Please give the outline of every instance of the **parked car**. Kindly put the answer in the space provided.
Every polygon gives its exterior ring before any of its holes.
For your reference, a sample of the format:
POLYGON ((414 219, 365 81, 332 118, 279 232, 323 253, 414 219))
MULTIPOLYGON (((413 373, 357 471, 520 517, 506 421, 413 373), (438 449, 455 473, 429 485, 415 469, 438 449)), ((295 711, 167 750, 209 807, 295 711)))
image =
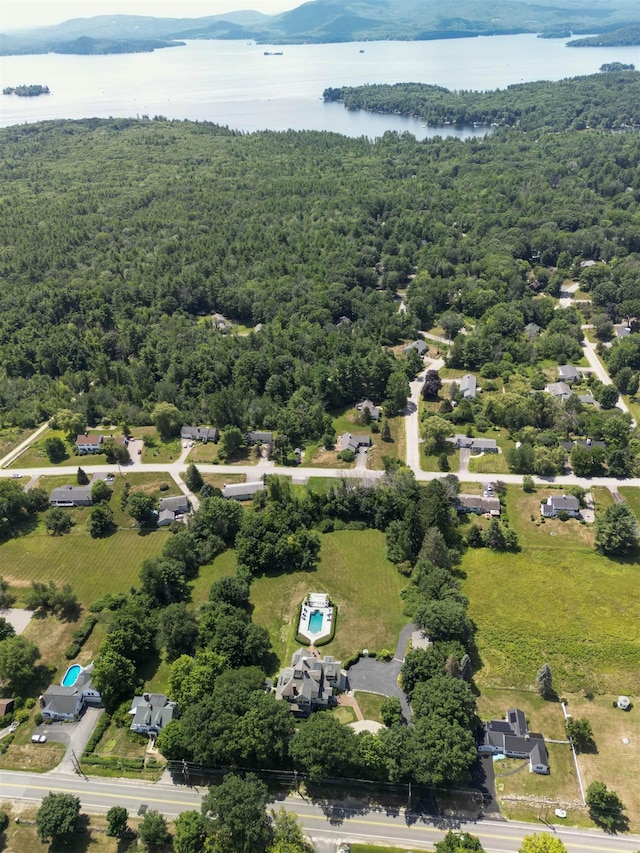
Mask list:
POLYGON ((43 734, 35 734, 31 736, 31 742, 34 743, 38 744, 42 744, 47 742, 47 736, 43 734))

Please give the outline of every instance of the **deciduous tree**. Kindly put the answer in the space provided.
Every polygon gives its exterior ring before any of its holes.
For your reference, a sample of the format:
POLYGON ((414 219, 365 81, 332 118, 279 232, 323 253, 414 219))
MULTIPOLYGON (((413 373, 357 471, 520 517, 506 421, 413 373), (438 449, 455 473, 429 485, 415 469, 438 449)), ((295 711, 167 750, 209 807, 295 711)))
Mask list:
POLYGON ((38 836, 41 842, 46 843, 50 841, 54 843, 63 844, 68 843, 76 831, 80 812, 80 798, 64 793, 50 793, 42 799, 42 803, 36 814, 36 825, 38 836))
POLYGON ((566 847, 560 839, 548 833, 537 834, 536 833, 524 837, 518 853, 566 853, 566 847))

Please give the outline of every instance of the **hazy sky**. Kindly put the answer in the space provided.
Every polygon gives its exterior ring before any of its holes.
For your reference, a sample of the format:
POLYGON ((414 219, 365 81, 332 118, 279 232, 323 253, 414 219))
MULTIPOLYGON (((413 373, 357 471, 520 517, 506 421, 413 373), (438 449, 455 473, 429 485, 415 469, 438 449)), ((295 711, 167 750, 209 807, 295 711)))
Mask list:
POLYGON ((87 17, 106 14, 127 14, 150 15, 157 17, 199 17, 218 14, 229 11, 250 9, 273 14, 301 5, 304 0, 0 0, 0 30, 5 31, 10 29, 59 23, 72 18, 87 17))

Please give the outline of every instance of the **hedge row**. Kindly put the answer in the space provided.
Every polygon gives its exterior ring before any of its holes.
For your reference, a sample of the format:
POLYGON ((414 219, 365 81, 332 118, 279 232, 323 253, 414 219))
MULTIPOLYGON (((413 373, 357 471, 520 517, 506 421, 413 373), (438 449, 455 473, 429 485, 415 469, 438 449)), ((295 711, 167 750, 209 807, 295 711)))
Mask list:
POLYGON ((93 615, 88 615, 83 621, 74 631, 72 635, 72 641, 66 649, 65 654, 66 659, 71 660, 77 656, 81 648, 91 634, 95 625, 98 621, 97 617, 93 615))
POLYGON ((111 723, 111 716, 105 712, 100 718, 93 731, 92 735, 87 743, 83 754, 83 758, 92 754, 99 742, 111 723))
MULTIPOLYGON (((338 606, 333 605, 333 615, 330 634, 314 642, 314 646, 318 647, 326 645, 334 639, 336 628, 338 610, 338 606)), ((296 611, 295 624, 295 632, 294 637, 297 644, 304 646, 309 646, 311 641, 305 636, 301 635, 298 631, 302 607, 304 602, 301 602, 296 611)))

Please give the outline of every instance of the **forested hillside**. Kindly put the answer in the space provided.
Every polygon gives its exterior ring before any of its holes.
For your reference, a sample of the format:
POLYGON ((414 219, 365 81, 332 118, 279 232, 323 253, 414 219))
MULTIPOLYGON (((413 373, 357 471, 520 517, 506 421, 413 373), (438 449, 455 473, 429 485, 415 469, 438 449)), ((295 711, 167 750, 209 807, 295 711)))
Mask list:
MULTIPOLYGON (((387 348, 430 326, 441 312, 453 308, 481 321, 486 311, 507 302, 526 323, 536 306, 529 284, 534 273, 552 290, 563 271, 584 258, 605 260, 627 303, 638 289, 640 146, 639 134, 599 131, 541 134, 502 131, 483 140, 417 140, 390 134, 375 142, 316 132, 242 135, 207 124, 141 120, 87 120, 8 128, 0 132, 0 408, 4 422, 29 425, 67 407, 85 412, 88 421, 145 423, 157 401, 171 401, 190 419, 296 431, 300 439, 323 435, 323 410, 362 398, 384 399, 392 375, 403 368, 387 348), (213 311, 247 327, 264 324, 259 332, 226 335, 210 324, 213 311), (415 275, 408 293, 408 314, 399 315, 392 296, 415 275)), ((518 352, 526 359, 536 358, 518 326, 480 351, 473 363, 518 352)), ((614 300, 607 307, 614 320, 617 308, 614 300)))
POLYGON ((471 91, 451 91, 442 87, 418 83, 383 84, 325 89, 324 100, 341 101, 348 109, 364 109, 377 112, 389 112, 420 117, 430 124, 517 126, 520 130, 529 131, 545 128, 551 130, 584 129, 588 127, 615 128, 640 125, 640 72, 628 69, 568 79, 557 82, 543 81, 512 85, 506 89, 483 92, 471 91))

